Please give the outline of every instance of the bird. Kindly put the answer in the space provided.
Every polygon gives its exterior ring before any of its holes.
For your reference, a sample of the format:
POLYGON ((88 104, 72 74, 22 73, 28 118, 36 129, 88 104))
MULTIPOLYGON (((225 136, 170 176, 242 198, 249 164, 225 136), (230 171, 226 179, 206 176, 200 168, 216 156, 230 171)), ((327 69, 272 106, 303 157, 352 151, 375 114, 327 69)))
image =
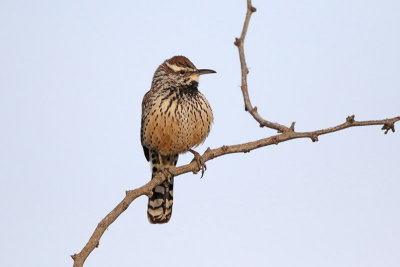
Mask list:
MULTIPOLYGON (((210 69, 197 69, 191 61, 184 56, 175 56, 164 61, 156 70, 153 77, 150 90, 144 95, 142 103, 141 128, 141 142, 146 160, 150 162, 152 178, 158 173, 176 165, 180 154, 190 151, 199 157, 199 154, 191 149, 204 142, 210 131, 213 120, 213 113, 209 103, 203 94, 198 90, 199 76, 216 72, 210 69)), ((147 216, 150 223, 155 224, 167 223, 171 219, 173 199, 173 185, 174 181, 173 176, 154 188, 148 202, 147 216)), ((202 168, 198 159, 199 168, 202 168)))

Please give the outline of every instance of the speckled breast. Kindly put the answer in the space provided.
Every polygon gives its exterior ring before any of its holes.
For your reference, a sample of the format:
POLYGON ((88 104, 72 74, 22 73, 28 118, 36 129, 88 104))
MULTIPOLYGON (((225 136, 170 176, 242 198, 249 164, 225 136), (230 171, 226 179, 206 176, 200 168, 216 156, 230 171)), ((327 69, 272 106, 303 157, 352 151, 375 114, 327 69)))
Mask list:
POLYGON ((211 108, 207 100, 198 90, 193 96, 182 95, 178 98, 177 96, 161 97, 155 99, 148 116, 145 118, 143 140, 145 145, 150 148, 158 150, 163 155, 182 153, 204 142, 210 131, 211 125, 213 121, 213 116, 211 108))

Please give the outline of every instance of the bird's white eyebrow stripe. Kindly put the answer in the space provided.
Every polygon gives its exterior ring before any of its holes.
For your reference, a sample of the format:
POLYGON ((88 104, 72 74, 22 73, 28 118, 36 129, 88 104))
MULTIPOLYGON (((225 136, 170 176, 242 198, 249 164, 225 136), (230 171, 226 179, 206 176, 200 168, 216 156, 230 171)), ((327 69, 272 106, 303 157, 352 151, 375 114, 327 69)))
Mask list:
POLYGON ((169 62, 165 62, 167 66, 173 70, 173 71, 178 72, 181 70, 189 70, 187 69, 194 71, 194 69, 190 68, 176 66, 176 65, 168 63, 169 62))

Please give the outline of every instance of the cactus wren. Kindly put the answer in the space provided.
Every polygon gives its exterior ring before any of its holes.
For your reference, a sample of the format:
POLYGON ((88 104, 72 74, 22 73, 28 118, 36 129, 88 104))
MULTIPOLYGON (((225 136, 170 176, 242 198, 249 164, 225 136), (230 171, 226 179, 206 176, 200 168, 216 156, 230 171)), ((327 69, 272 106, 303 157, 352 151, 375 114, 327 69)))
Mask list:
MULTIPOLYGON (((162 63, 157 69, 153 77, 151 88, 145 95, 142 102, 141 137, 141 141, 146 159, 150 161, 153 178, 159 172, 177 164, 178 154, 190 151, 194 147, 204 142, 209 133, 213 118, 212 110, 206 98, 198 90, 199 75, 217 72, 207 69, 197 69, 191 61, 183 56, 175 56, 162 63)), ((167 223, 171 217, 173 198, 173 178, 153 188, 153 195, 149 198, 147 214, 150 223, 167 223)))

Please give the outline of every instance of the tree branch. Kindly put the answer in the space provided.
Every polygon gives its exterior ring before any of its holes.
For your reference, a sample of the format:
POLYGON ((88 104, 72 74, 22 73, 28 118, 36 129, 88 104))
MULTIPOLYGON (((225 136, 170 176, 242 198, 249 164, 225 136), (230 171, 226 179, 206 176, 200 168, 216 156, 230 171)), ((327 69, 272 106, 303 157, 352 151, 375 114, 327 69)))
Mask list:
MULTIPOLYGON (((389 119, 364 121, 356 121, 353 115, 347 117, 344 123, 324 129, 307 132, 294 132, 294 121, 289 128, 280 124, 267 121, 260 116, 257 111, 257 107, 252 107, 249 97, 247 83, 247 77, 248 71, 245 60, 243 43, 247 32, 249 22, 251 15, 257 10, 251 5, 251 0, 247 0, 247 11, 245 20, 240 38, 236 38, 235 44, 238 48, 239 52, 242 74, 242 85, 241 87, 244 99, 246 109, 260 125, 261 127, 265 126, 277 130, 279 134, 251 142, 236 145, 224 146, 213 149, 208 148, 202 155, 203 163, 213 159, 227 154, 249 152, 255 149, 299 138, 309 138, 314 142, 318 141, 318 136, 342 130, 347 128, 361 126, 382 125, 382 129, 387 134, 389 130, 395 131, 394 124, 400 120, 400 116, 389 119)), ((134 190, 127 191, 123 200, 110 212, 101 221, 97 226, 89 240, 83 249, 77 254, 72 255, 74 262, 74 267, 82 267, 85 261, 90 254, 99 244, 101 238, 105 231, 129 206, 135 199, 143 195, 151 196, 153 188, 166 180, 168 175, 162 172, 160 172, 148 183, 134 190)), ((169 169, 170 175, 177 176, 190 172, 197 173, 201 168, 194 159, 191 163, 182 166, 169 169)))
POLYGON ((247 0, 247 11, 242 31, 240 38, 236 38, 234 44, 238 47, 241 69, 241 88, 244 100, 245 106, 245 110, 249 112, 258 123, 259 123, 260 127, 266 127, 278 130, 278 133, 288 132, 294 130, 294 121, 289 128, 285 126, 278 123, 274 123, 266 120, 261 117, 258 112, 257 107, 253 107, 250 100, 248 91, 247 78, 249 71, 247 67, 245 58, 244 49, 244 43, 247 32, 248 27, 251 16, 255 11, 256 13, 256 8, 252 6, 251 0, 247 0))
MULTIPOLYGON (((255 149, 279 143, 298 138, 309 138, 314 142, 318 141, 319 136, 352 127, 378 125, 383 125, 382 130, 385 130, 385 134, 390 130, 394 131, 394 123, 400 120, 400 116, 389 119, 364 121, 358 121, 354 120, 354 115, 348 117, 344 123, 324 129, 308 132, 299 132, 289 131, 266 138, 251 142, 236 145, 224 146, 213 149, 208 148, 202 155, 203 162, 206 162, 213 159, 227 154, 249 152, 255 149)), ((140 196, 145 195, 150 196, 154 187, 162 183, 168 178, 164 173, 160 172, 149 182, 143 186, 133 190, 126 191, 126 195, 122 201, 98 224, 94 232, 85 246, 80 253, 71 256, 74 260, 74 267, 81 267, 88 256, 99 244, 100 239, 106 230, 129 206, 134 200, 140 196)), ((190 163, 182 166, 169 169, 170 173, 175 177, 188 172, 197 173, 200 169, 195 160, 190 163)))

